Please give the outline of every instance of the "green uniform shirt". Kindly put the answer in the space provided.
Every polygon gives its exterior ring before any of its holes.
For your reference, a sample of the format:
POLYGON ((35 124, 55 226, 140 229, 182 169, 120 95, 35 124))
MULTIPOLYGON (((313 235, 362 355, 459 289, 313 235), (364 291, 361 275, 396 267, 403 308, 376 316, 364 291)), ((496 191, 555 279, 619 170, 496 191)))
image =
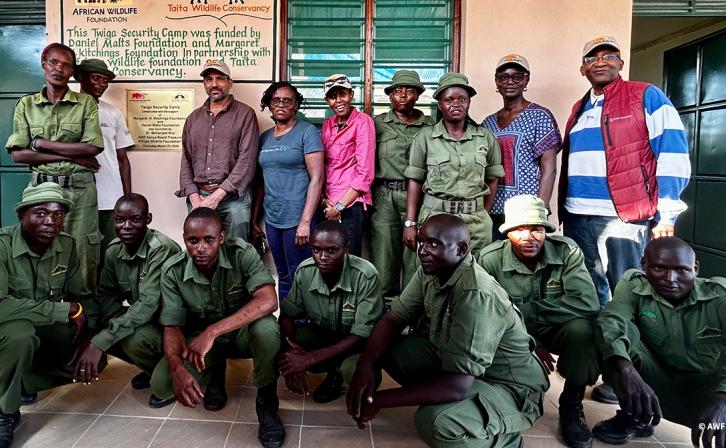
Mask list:
POLYGON ((469 200, 489 194, 486 178, 502 178, 505 173, 502 165, 500 148, 494 135, 486 128, 469 124, 460 140, 454 140, 448 133, 442 120, 435 125, 423 128, 415 137, 411 146, 408 166, 404 173, 406 177, 423 183, 423 191, 440 199, 451 200, 469 200))
POLYGON ((383 312, 383 304, 377 271, 371 263, 361 258, 351 255, 346 255, 340 278, 332 288, 328 288, 312 257, 298 265, 290 292, 281 306, 281 313, 292 319, 298 319, 307 315, 311 322, 342 337, 353 334, 367 339, 383 312))
POLYGON ((39 256, 31 251, 22 234, 20 225, 0 229, 0 323, 16 320, 27 320, 36 325, 50 325, 69 321, 68 316, 71 301, 81 300, 85 309, 90 316, 93 307, 88 308, 91 297, 80 297, 84 287, 79 270, 79 263, 75 250, 75 242, 70 235, 63 233, 59 234, 45 253, 39 256))
POLYGON ((543 256, 538 262, 533 272, 515 256, 510 240, 497 241, 489 245, 482 251, 478 262, 507 292, 514 303, 521 311, 530 334, 538 334, 539 327, 565 323, 576 318, 595 319, 601 310, 594 285, 584 263, 584 257, 582 252, 574 241, 566 237, 554 235, 547 235, 543 249, 543 256))
POLYGON ((657 293, 648 281, 644 273, 634 269, 626 272, 617 285, 611 302, 606 305, 596 321, 596 340, 604 360, 617 355, 629 360, 628 349, 638 341, 629 340, 626 329, 629 323, 634 323, 638 328, 642 342, 661 363, 679 372, 709 375, 717 375, 719 379, 717 391, 726 392, 726 315, 726 279, 719 277, 708 279, 697 278, 691 295, 675 307, 657 293))
MULTIPOLYGON (((97 102, 90 95, 83 93, 78 93, 68 89, 63 98, 55 104, 48 100, 46 96, 46 86, 41 92, 20 98, 14 109, 13 130, 5 146, 9 153, 15 149, 28 149, 35 136, 57 142, 71 143, 82 142, 104 149, 104 144, 99 122, 97 102)), ((65 161, 42 164, 31 168, 40 173, 55 175, 65 175, 91 170, 73 162, 65 161)))
POLYGON ((442 284, 435 275, 427 275, 419 268, 411 281, 399 297, 394 300, 391 311, 410 324, 416 324, 422 316, 427 318, 430 325, 428 338, 437 350, 444 371, 471 375, 481 380, 540 390, 549 384, 542 367, 533 354, 534 342, 527 332, 520 315, 509 299, 506 293, 487 272, 476 263, 472 255, 468 254, 446 283, 442 284))
POLYGON ((220 248, 218 266, 210 282, 195 266, 191 257, 186 252, 177 254, 168 260, 162 268, 161 290, 162 306, 159 321, 161 325, 183 327, 185 335, 190 336, 233 314, 251 300, 252 293, 263 285, 274 285, 274 281, 269 271, 264 265, 255 249, 248 243, 239 238, 231 238, 220 248))
POLYGON ((145 237, 135 254, 130 254, 124 244, 117 238, 110 243, 106 251, 105 262, 101 275, 98 291, 99 310, 104 323, 104 329, 93 338, 91 342, 104 351, 108 351, 111 346, 134 333, 137 328, 153 320, 157 315, 160 303, 160 291, 161 267, 171 256, 182 251, 178 245, 163 233, 149 228, 145 237), (130 305, 127 309, 123 304, 124 300, 130 305))
POLYGON ((375 177, 379 179, 394 180, 406 180, 404 173, 409 161, 409 150, 414 137, 423 127, 433 126, 434 122, 432 118, 421 113, 421 116, 411 123, 406 123, 400 120, 392 109, 387 112, 379 115, 374 118, 376 133, 377 153, 376 162, 375 177))

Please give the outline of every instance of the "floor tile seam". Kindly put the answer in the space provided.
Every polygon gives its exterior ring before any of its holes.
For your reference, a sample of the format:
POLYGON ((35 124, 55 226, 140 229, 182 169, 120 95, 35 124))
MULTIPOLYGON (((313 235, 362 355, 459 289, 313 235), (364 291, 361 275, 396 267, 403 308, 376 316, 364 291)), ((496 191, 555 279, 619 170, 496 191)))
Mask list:
POLYGON ((147 448, 150 448, 154 442, 160 432, 165 424, 167 420, 168 419, 164 419, 152 438, 147 446, 147 448))
POLYGON ((224 445, 223 443, 223 448, 226 448, 233 428, 234 426, 234 424, 230 424, 225 440, 224 445))
POLYGON ((369 423, 368 425, 367 425, 369 433, 371 445, 372 448, 375 448, 375 446, 373 438, 373 425, 369 423))
POLYGON ((78 444, 83 438, 103 415, 118 399, 121 395, 129 386, 128 382, 119 392, 111 402, 107 406, 102 413, 98 415, 88 427, 81 435, 73 445, 72 448, 75 448, 78 444))

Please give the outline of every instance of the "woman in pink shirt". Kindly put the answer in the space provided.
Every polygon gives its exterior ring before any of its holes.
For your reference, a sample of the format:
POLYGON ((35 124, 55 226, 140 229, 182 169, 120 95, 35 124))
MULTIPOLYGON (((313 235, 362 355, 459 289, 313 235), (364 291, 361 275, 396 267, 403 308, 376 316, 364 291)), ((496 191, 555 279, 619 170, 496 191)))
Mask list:
POLYGON ((350 245, 349 253, 360 257, 362 238, 366 228, 368 207, 372 204, 371 187, 374 176, 375 150, 375 128, 373 120, 366 114, 358 111, 352 106, 354 94, 350 81, 346 75, 336 74, 327 78, 324 84, 325 99, 335 115, 324 122, 321 135, 325 153, 325 172, 326 176, 325 189, 322 204, 326 219, 340 220, 346 229, 350 245))

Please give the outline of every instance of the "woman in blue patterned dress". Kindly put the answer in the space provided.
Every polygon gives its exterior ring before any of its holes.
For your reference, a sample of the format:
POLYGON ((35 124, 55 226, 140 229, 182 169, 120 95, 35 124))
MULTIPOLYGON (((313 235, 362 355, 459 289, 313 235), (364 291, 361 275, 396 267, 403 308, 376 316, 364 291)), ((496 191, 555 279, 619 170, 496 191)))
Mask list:
POLYGON ((507 238, 497 230, 504 221, 504 202, 510 197, 523 194, 531 194, 539 196, 549 206, 556 175, 556 155, 561 143, 561 137, 555 120, 552 114, 547 108, 526 100, 523 96, 530 78, 529 65, 525 57, 515 54, 510 54, 500 58, 495 70, 495 83, 498 91, 503 97, 503 107, 497 112, 485 118, 482 125, 490 129, 497 138, 500 146, 505 174, 499 181, 494 202, 490 213, 493 223, 493 241, 507 238))

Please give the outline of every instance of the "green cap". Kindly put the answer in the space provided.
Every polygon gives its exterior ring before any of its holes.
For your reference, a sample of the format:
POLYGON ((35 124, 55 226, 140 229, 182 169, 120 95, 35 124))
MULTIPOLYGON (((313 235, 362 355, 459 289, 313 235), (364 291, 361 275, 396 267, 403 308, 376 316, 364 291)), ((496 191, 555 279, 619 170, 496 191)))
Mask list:
POLYGON ((451 72, 442 76, 439 81, 438 86, 433 95, 433 99, 438 99, 438 96, 446 89, 450 87, 461 87, 468 91, 470 97, 475 96, 477 92, 473 87, 469 86, 469 80, 463 73, 451 72))
POLYGON ((523 226, 544 226, 546 230, 551 232, 556 230, 555 226, 547 220, 547 211, 544 201, 539 197, 532 195, 520 195, 509 198, 504 205, 505 222, 499 227, 499 231, 505 235, 512 229, 523 226))
POLYGON ((416 71, 408 70, 398 70, 393 75, 391 84, 383 90, 387 96, 397 87, 402 86, 412 87, 416 89, 420 95, 425 89, 424 85, 421 83, 419 75, 416 71))
POLYGON ((112 72, 104 61, 99 59, 86 59, 78 64, 75 69, 74 77, 77 81, 80 73, 99 73, 109 77, 111 81, 117 76, 112 72))
POLYGON ((52 182, 45 182, 35 186, 30 186, 24 189, 21 200, 15 207, 16 212, 30 206, 46 203, 61 203, 67 210, 74 206, 72 201, 65 198, 63 196, 61 187, 57 184, 52 182))

